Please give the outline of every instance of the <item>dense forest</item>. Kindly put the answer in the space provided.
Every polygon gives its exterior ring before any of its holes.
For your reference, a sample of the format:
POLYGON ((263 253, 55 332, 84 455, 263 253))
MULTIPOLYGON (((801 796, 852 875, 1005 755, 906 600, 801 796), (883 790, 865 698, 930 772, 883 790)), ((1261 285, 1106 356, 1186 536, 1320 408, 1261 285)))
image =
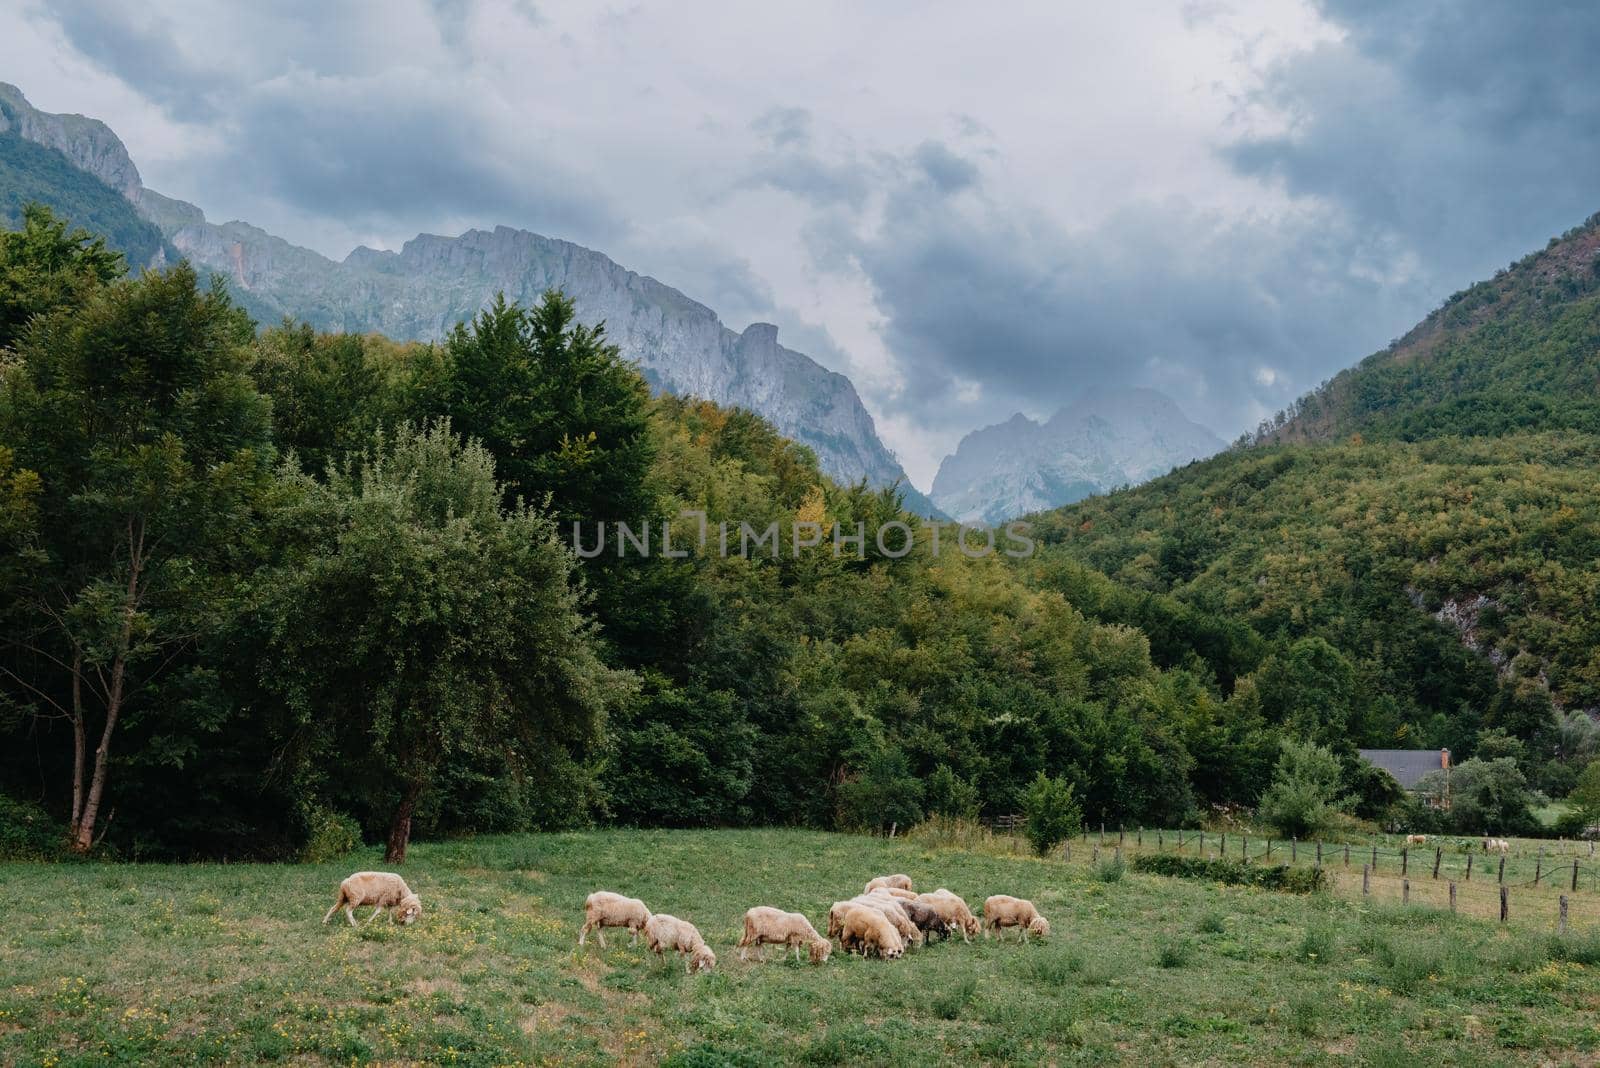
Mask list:
POLYGON ((906 513, 898 493, 831 482, 811 454, 750 413, 651 392, 634 368, 556 292, 529 308, 497 301, 434 345, 317 331, 289 321, 260 330, 216 283, 183 266, 131 276, 103 240, 33 207, 0 249, 0 837, 45 837, 141 857, 313 857, 365 837, 402 859, 410 835, 571 826, 797 824, 858 829, 1020 810, 1132 826, 1194 822, 1216 805, 1274 805, 1300 779, 1325 781, 1332 808, 1370 819, 1425 818, 1354 754, 1355 745, 1447 745, 1480 758, 1493 807, 1465 808, 1488 829, 1524 829, 1533 787, 1563 794, 1595 752, 1596 730, 1576 709, 1600 688, 1592 637, 1595 442, 1569 436, 1239 450, 1147 486, 1035 518, 1042 551, 1023 561, 949 551, 957 533, 906 513), (916 534, 910 553, 888 552, 871 537, 843 554, 832 540, 776 554, 726 554, 691 536, 682 556, 574 553, 572 524, 684 525, 812 525, 833 535, 900 522, 916 534), (1428 615, 1474 597, 1467 636, 1428 615))

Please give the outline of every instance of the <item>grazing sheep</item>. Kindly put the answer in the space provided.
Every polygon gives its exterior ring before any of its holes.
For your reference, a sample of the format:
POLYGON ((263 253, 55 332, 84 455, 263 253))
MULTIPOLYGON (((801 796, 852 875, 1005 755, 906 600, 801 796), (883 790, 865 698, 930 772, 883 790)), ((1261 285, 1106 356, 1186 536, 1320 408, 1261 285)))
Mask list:
POLYGON ((903 905, 902 901, 879 890, 868 894, 859 895, 852 899, 852 903, 864 905, 882 911, 907 945, 921 945, 924 940, 923 934, 911 920, 903 905))
POLYGON ((580 932, 579 945, 584 945, 589 931, 595 930, 601 946, 605 947, 604 927, 625 927, 631 931, 630 945, 636 945, 639 934, 651 917, 651 912, 642 901, 606 891, 596 891, 585 899, 585 921, 580 932))
POLYGON ((1014 927, 1019 928, 1019 940, 1025 941, 1030 933, 1043 937, 1049 937, 1049 922, 1038 913, 1032 902, 1007 895, 993 895, 986 899, 983 910, 983 922, 985 938, 989 937, 991 931, 998 933, 1001 928, 1014 927))
POLYGON ((355 907, 374 906, 374 911, 365 922, 370 923, 384 908, 391 908, 394 922, 401 925, 409 925, 419 918, 423 910, 420 900, 398 874, 366 871, 353 874, 341 882, 335 903, 324 916, 324 925, 342 908, 352 926, 356 926, 354 911, 355 907))
POLYGON ((685 959, 686 972, 701 966, 702 959, 710 958, 701 970, 709 970, 715 963, 715 956, 710 951, 697 928, 690 922, 665 914, 650 915, 643 927, 649 949, 662 959, 669 948, 685 959))
POLYGON ((793 946, 796 960, 800 959, 800 948, 803 943, 809 947, 810 960, 814 965, 827 961, 832 949, 830 941, 820 936, 805 916, 796 912, 785 912, 768 906, 756 906, 746 911, 744 918, 744 933, 737 944, 740 951, 740 960, 745 961, 748 948, 755 947, 759 959, 764 959, 762 947, 766 944, 793 946))
POLYGON ((922 934, 925 942, 936 936, 947 940, 950 930, 950 926, 934 907, 913 899, 901 901, 901 907, 922 934))
POLYGON ((700 971, 709 972, 716 966, 716 956, 708 945, 703 942, 691 953, 688 963, 690 972, 700 971))
POLYGON ((853 905, 846 908, 841 917, 841 945, 848 950, 859 950, 864 957, 876 953, 881 959, 896 959, 904 954, 904 944, 900 936, 883 912, 863 905, 853 905))
POLYGON ((970 942, 972 936, 977 934, 979 929, 978 922, 962 898, 943 888, 932 892, 918 895, 916 900, 934 909, 950 929, 961 931, 964 942, 970 942))
POLYGON ((903 900, 914 900, 917 896, 916 891, 895 887, 878 887, 865 892, 887 895, 903 900))
POLYGON ((913 884, 910 878, 902 873, 875 877, 868 882, 863 892, 868 893, 880 888, 891 888, 907 890, 914 890, 913 884))
POLYGON ((1423 834, 1409 834, 1406 839, 1407 846, 1414 845, 1424 845, 1427 840, 1427 836, 1423 834))

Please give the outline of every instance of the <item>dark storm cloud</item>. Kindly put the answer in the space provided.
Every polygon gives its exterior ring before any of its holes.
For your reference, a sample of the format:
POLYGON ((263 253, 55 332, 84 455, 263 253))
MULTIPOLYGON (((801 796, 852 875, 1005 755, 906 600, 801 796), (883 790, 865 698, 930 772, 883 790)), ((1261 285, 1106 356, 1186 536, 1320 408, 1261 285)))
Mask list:
POLYGON ((1229 155, 1241 171, 1281 179, 1292 193, 1319 196, 1342 206, 1356 226, 1382 228, 1401 237, 1453 287, 1508 261, 1600 210, 1600 9, 1586 0, 1460 4, 1437 1, 1397 4, 1360 0, 1329 0, 1321 8, 1347 35, 1274 67, 1262 90, 1262 101, 1292 117, 1290 133, 1233 145, 1229 155))
POLYGON ((481 225, 504 223, 598 240, 615 233, 620 223, 588 184, 563 167, 553 147, 541 153, 534 138, 509 145, 474 91, 429 77, 425 71, 396 68, 368 78, 285 78, 255 88, 236 106, 232 117, 240 135, 208 163, 219 181, 255 190, 319 215, 334 215, 349 223, 383 225, 392 220, 426 220, 467 217, 481 225))
POLYGON ((139 5, 118 4, 113 0, 87 0, 81 3, 63 5, 53 13, 65 36, 88 60, 139 90, 181 120, 192 121, 214 118, 217 112, 210 95, 226 83, 220 75, 188 59, 175 44, 174 25, 164 17, 139 5))

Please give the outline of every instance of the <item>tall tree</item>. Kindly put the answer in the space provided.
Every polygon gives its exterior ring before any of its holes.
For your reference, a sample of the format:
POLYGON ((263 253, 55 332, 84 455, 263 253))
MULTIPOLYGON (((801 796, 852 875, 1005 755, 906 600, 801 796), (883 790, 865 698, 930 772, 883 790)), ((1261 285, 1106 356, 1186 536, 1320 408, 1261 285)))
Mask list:
POLYGON ((391 804, 386 860, 403 862, 418 802, 448 761, 495 755, 526 767, 582 754, 597 741, 607 709, 629 692, 631 676, 604 668, 596 654, 593 625, 581 613, 582 593, 572 552, 558 541, 550 517, 525 503, 507 508, 492 456, 476 443, 462 444, 443 420, 421 431, 405 423, 321 484, 301 476, 305 511, 297 523, 311 538, 304 557, 277 577, 269 630, 272 647, 265 685, 279 694, 289 712, 284 737, 316 739, 302 755, 313 764, 330 752, 361 769, 373 799, 391 804))
POLYGON ((104 803, 117 729, 131 703, 195 638, 196 626, 257 492, 270 474, 270 407, 246 375, 251 325, 218 285, 202 292, 193 270, 184 264, 171 272, 89 289, 86 299, 35 315, 21 336, 17 364, 6 373, 0 409, 0 439, 15 450, 17 463, 38 473, 38 538, 22 550, 28 557, 19 607, 25 616, 6 633, 11 652, 0 674, 44 715, 66 719, 72 727, 70 842, 80 852, 92 847, 104 803))
POLYGON ((30 204, 24 208, 23 225, 18 231, 0 231, 0 349, 14 347, 30 319, 59 307, 81 303, 92 291, 124 274, 125 268, 122 255, 107 248, 105 240, 80 229, 71 229, 42 205, 30 204))

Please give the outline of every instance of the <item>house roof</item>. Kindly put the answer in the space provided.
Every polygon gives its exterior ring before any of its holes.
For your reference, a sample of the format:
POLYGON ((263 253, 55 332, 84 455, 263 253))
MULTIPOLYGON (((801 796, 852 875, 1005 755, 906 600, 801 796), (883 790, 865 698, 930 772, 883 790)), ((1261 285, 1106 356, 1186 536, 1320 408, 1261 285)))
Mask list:
POLYGON ((1358 749, 1359 755, 1370 763, 1390 773, 1404 789, 1412 789, 1427 775, 1446 767, 1445 752, 1437 749, 1415 750, 1380 749, 1358 749))

